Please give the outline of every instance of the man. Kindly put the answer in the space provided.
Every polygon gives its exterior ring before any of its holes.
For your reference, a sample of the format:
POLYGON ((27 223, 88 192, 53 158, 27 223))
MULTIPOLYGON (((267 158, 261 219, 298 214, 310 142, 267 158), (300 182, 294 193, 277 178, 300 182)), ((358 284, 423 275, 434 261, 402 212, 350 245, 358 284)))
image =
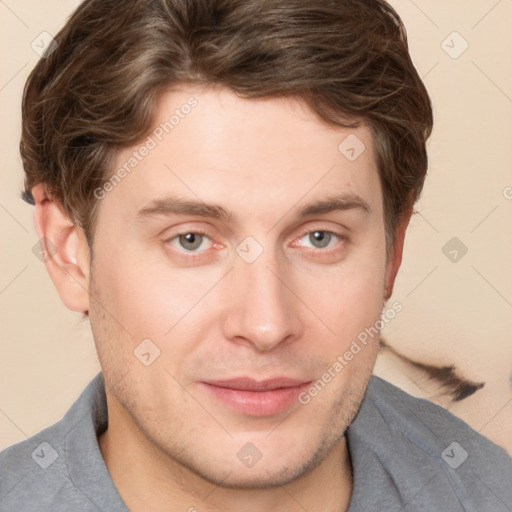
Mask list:
POLYGON ((412 397, 372 374, 383 317, 400 312, 401 304, 387 305, 401 260, 405 232, 427 170, 425 144, 432 127, 431 103, 408 55, 405 31, 396 13, 383 1, 128 0, 85 0, 56 38, 56 44, 30 75, 24 95, 21 150, 26 176, 24 197, 35 206, 34 221, 46 255, 46 267, 66 307, 89 317, 102 370, 59 423, 2 452, 1 510, 96 511, 285 511, 512 510, 512 463, 503 450, 436 405, 412 397))

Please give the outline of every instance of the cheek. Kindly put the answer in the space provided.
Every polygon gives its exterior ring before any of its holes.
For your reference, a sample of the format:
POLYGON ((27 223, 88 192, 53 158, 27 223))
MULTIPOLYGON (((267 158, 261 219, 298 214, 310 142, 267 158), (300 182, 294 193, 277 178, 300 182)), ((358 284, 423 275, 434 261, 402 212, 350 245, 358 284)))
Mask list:
POLYGON ((112 315, 126 329, 121 335, 127 337, 127 330, 131 335, 132 341, 134 345, 146 338, 153 340, 162 349, 170 343, 195 318, 198 312, 204 309, 206 302, 204 298, 226 270, 214 267, 179 268, 166 261, 163 253, 156 258, 150 255, 140 256, 135 252, 122 258, 110 257, 101 270, 102 280, 100 284, 105 303, 112 315))
POLYGON ((173 311, 179 302, 178 285, 171 286, 168 277, 169 273, 164 271, 156 272, 153 263, 138 257, 133 252, 129 254, 116 254, 113 250, 108 258, 104 258, 98 271, 98 281, 102 289, 102 294, 117 320, 131 332, 135 326, 154 325, 156 320, 165 321, 166 313, 173 311))
POLYGON ((375 322, 382 310, 385 279, 385 258, 383 251, 359 251, 338 266, 329 269, 303 273, 300 278, 304 300, 336 334, 336 337, 341 336, 345 337, 375 322))

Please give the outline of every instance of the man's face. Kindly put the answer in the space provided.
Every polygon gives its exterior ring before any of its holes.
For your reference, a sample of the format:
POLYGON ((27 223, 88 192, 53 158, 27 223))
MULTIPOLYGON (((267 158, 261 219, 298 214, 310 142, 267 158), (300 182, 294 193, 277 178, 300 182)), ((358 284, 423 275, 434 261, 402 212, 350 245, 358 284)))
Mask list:
MULTIPOLYGON (((157 144, 142 142, 152 148, 101 201, 95 235, 90 288, 90 320, 109 395, 109 414, 116 414, 128 430, 140 429, 139 438, 165 459, 177 461, 200 476, 223 486, 260 487, 287 483, 315 467, 338 443, 360 404, 377 355, 378 337, 369 340, 339 372, 332 369, 362 330, 374 326, 382 310, 386 270, 385 239, 381 191, 369 129, 328 128, 305 106, 293 99, 245 100, 220 87, 205 92, 192 87, 161 96, 155 128, 167 120, 193 95, 198 105, 180 110, 179 120, 167 134, 161 129, 150 135, 157 144), (259 393, 228 391, 204 383, 247 376, 257 381, 283 377, 311 383, 299 391, 259 393), (199 210, 189 213, 172 212, 177 200, 222 207, 230 217, 203 216, 199 210), (304 208, 337 198, 345 202, 344 208, 299 215, 304 208), (352 133, 367 147, 357 158, 340 143, 352 133), (308 391, 318 379, 325 382, 314 397, 308 391), (331 379, 322 377, 331 367, 331 379)), ((141 145, 119 152, 112 172, 123 166, 141 145)))

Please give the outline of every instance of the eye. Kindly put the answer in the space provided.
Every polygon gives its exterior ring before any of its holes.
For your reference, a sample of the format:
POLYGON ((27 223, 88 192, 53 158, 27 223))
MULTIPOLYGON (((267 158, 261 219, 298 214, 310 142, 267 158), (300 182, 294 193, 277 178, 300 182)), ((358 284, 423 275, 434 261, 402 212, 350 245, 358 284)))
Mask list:
POLYGON ((307 239, 305 240, 310 243, 314 249, 328 249, 335 245, 337 240, 338 242, 344 238, 340 235, 331 231, 323 230, 315 230, 306 233, 299 238, 299 240, 307 239))
MULTIPOLYGON (((209 237, 205 233, 201 232, 187 232, 179 234, 168 240, 168 242, 175 247, 179 249, 184 250, 188 252, 200 252, 202 251, 197 251, 209 237)), ((202 247, 203 251, 209 247, 202 247)))

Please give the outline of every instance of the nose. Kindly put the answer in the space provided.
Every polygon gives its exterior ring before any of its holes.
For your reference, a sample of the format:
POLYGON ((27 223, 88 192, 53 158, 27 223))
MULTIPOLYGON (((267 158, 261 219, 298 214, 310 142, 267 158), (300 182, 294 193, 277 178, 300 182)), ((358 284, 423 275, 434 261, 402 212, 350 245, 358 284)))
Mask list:
POLYGON ((291 272, 286 272, 286 262, 280 262, 278 258, 269 254, 266 250, 255 262, 249 263, 238 257, 230 276, 230 281, 228 285, 230 289, 230 299, 224 322, 224 334, 226 338, 234 342, 249 345, 260 351, 269 351, 284 343, 288 343, 301 336, 302 328, 302 323, 299 316, 300 301, 294 292, 291 272))

